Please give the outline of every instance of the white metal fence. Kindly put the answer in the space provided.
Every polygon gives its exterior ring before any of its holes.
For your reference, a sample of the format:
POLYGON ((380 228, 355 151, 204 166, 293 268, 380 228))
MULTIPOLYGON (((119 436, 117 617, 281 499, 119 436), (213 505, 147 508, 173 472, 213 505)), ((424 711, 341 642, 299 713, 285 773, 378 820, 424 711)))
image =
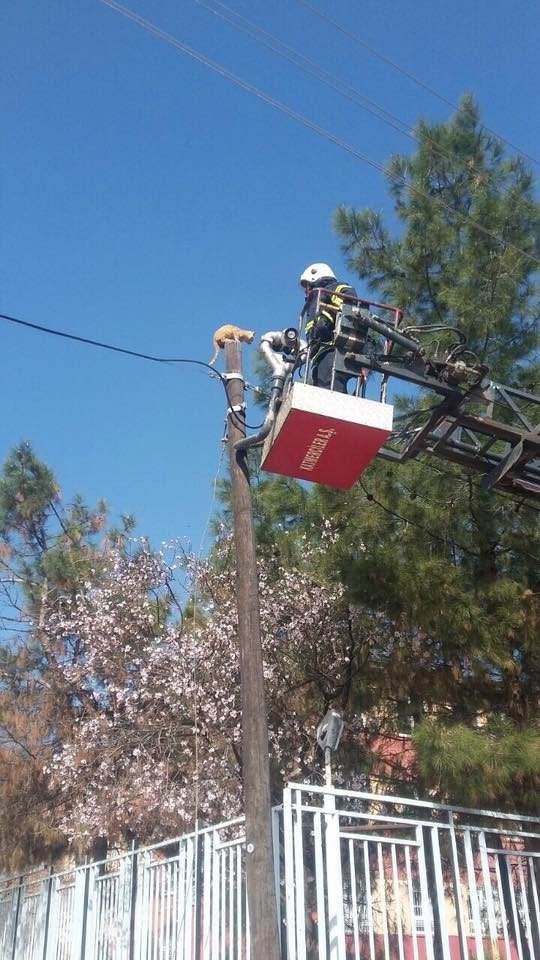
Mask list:
POLYGON ((540 818, 446 806, 402 798, 292 784, 284 793, 284 868, 286 899, 287 960, 434 960, 540 960, 540 818))
MULTIPOLYGON (((274 845, 282 956, 293 960, 540 960, 540 818, 446 806, 403 798, 292 784, 284 791, 283 806, 274 812, 274 845)), ((242 820, 235 820, 169 841, 54 874, 34 873, 0 882, 0 960, 265 960, 251 957, 242 820)))

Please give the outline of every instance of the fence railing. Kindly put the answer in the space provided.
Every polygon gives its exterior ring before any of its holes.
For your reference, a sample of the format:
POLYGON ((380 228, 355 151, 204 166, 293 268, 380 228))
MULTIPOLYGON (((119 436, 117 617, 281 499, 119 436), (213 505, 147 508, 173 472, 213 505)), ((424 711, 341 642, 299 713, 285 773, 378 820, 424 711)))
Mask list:
MULTIPOLYGON (((472 810, 391 796, 293 784, 284 790, 283 805, 274 811, 274 846, 282 957, 288 960, 540 960, 540 818, 488 811, 472 810)), ((35 872, 0 882, 0 960, 264 960, 251 956, 243 826, 239 818, 171 840, 56 873, 35 872)))

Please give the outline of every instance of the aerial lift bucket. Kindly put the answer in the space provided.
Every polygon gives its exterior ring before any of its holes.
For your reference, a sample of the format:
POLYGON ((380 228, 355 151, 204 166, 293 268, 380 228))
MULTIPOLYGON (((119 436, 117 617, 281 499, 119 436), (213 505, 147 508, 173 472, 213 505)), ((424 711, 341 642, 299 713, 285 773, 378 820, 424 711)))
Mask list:
POLYGON ((348 490, 358 479, 388 438, 392 430, 393 407, 387 404, 324 389, 300 382, 294 382, 279 410, 272 430, 264 443, 261 466, 266 471, 348 490))

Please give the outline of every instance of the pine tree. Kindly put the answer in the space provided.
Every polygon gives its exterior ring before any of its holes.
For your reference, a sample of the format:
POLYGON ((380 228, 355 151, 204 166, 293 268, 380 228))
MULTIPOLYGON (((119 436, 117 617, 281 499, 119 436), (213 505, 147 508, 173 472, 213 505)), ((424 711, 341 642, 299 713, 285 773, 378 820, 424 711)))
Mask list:
MULTIPOLYGON (((369 668, 353 682, 348 714, 367 713, 383 733, 393 733, 407 722, 413 726, 420 771, 418 787, 450 800, 535 807, 540 773, 540 684, 538 510, 530 503, 480 491, 476 477, 439 460, 424 459, 399 466, 377 460, 347 494, 326 488, 307 489, 280 478, 259 477, 256 501, 261 550, 276 552, 301 568, 315 564, 320 577, 344 583, 348 597, 385 617, 393 625, 392 642, 372 651, 369 668), (328 524, 333 536, 317 551, 323 525, 328 524)), ((399 229, 393 234, 376 210, 337 209, 334 224, 350 267, 378 298, 406 309, 408 318, 419 324, 439 323, 461 329, 479 360, 489 365, 492 378, 538 388, 536 356, 538 313, 534 271, 540 250, 540 206, 534 201, 532 176, 521 159, 505 156, 502 146, 482 127, 475 104, 468 97, 448 124, 417 124, 418 147, 414 155, 393 157, 388 165, 389 185, 399 229)))
POLYGON ((60 489, 51 469, 37 458, 30 445, 23 442, 6 459, 0 477, 0 625, 2 632, 0 659, 0 855, 4 865, 19 866, 43 859, 61 849, 65 841, 57 827, 62 798, 51 786, 43 768, 71 729, 77 706, 77 694, 57 670, 57 662, 74 662, 78 655, 76 647, 68 638, 52 659, 43 643, 42 628, 46 618, 61 598, 72 598, 88 577, 97 583, 108 545, 121 539, 122 531, 107 530, 107 514, 104 502, 91 511, 78 497, 69 505, 63 503, 60 489))
POLYGON ((430 125, 420 120, 415 133, 419 145, 413 156, 393 156, 388 165, 389 188, 401 228, 399 236, 393 236, 376 210, 341 207, 335 212, 335 226, 351 269, 388 302, 400 305, 419 323, 439 322, 462 329, 470 349, 489 365, 492 377, 503 382, 526 381, 536 372, 529 369, 537 343, 539 313, 534 276, 540 254, 540 207, 534 198, 532 175, 520 157, 506 158, 501 143, 481 126, 477 109, 469 96, 448 123, 430 125))

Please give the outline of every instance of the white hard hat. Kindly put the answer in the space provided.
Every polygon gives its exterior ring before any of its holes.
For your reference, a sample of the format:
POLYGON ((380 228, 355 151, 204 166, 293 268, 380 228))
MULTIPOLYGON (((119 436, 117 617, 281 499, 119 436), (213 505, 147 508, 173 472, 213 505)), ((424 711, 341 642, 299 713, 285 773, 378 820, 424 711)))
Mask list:
POLYGON ((327 279, 336 279, 335 273, 329 265, 325 263, 315 263, 308 266, 303 272, 300 277, 299 283, 302 286, 306 284, 317 284, 320 280, 327 279))

